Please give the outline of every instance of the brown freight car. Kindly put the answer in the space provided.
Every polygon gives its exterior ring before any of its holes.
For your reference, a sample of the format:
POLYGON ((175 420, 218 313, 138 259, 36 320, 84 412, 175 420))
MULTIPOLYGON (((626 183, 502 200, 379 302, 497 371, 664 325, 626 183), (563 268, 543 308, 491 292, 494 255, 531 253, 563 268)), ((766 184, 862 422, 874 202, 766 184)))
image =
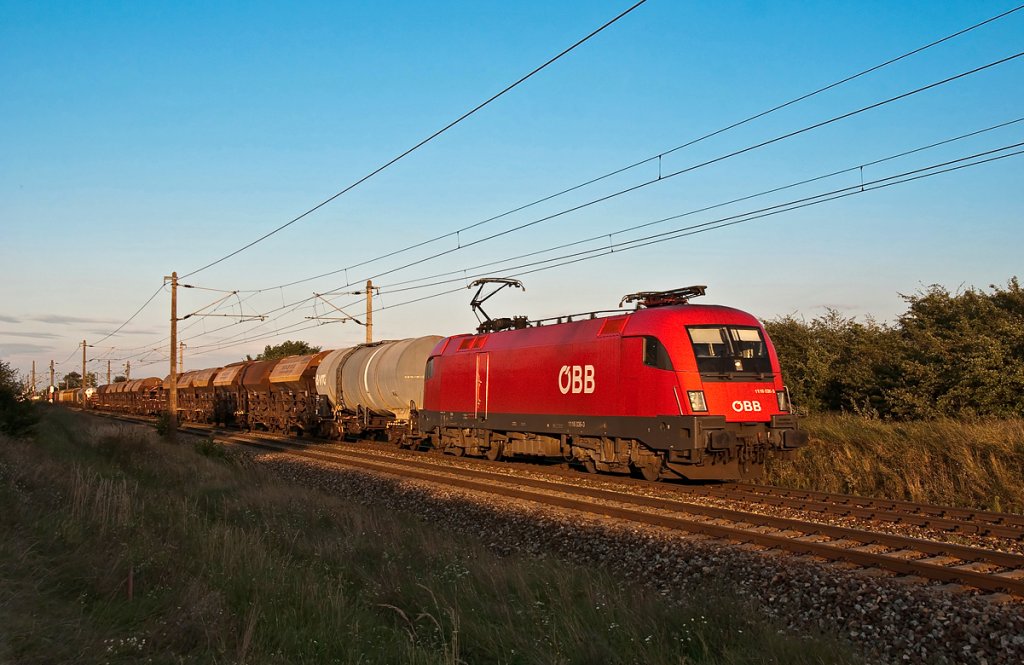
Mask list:
POLYGON ((241 381, 246 368, 252 361, 230 364, 217 371, 212 380, 214 411, 214 422, 225 426, 242 422, 244 413, 245 396, 241 381))
POLYGON ((247 363, 242 374, 240 398, 244 398, 244 403, 240 403, 240 410, 245 413, 246 419, 245 424, 249 430, 273 430, 275 423, 274 412, 270 397, 270 375, 275 367, 280 361, 276 359, 267 361, 258 361, 247 363))
POLYGON ((281 433, 290 432, 300 435, 308 431, 314 431, 318 428, 316 378, 317 369, 330 350, 312 355, 286 357, 280 360, 269 375, 270 403, 272 426, 268 428, 281 433))
POLYGON ((211 368, 196 371, 191 378, 191 395, 192 403, 188 420, 201 423, 214 423, 216 415, 215 402, 215 388, 213 384, 214 377, 221 368, 211 368))

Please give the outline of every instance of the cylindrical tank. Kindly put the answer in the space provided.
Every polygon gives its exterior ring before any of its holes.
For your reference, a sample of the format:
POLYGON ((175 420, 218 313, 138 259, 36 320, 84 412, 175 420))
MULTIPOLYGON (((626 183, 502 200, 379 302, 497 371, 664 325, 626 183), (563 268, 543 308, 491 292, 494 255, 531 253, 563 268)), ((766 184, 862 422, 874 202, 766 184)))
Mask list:
POLYGON ((359 347, 349 347, 331 351, 321 362, 317 369, 315 383, 318 395, 326 396, 333 408, 338 408, 340 403, 340 373, 346 357, 359 347))
MULTIPOLYGON (((339 365, 333 376, 329 372, 324 376, 327 381, 326 394, 330 395, 330 381, 336 380, 336 395, 333 400, 336 406, 348 411, 355 411, 358 407, 376 414, 406 417, 413 402, 417 408, 423 406, 424 370, 428 356, 441 337, 437 336, 426 336, 382 343, 334 352, 321 363, 321 367, 334 363, 339 365)), ((318 390, 326 390, 321 386, 318 376, 318 390)))

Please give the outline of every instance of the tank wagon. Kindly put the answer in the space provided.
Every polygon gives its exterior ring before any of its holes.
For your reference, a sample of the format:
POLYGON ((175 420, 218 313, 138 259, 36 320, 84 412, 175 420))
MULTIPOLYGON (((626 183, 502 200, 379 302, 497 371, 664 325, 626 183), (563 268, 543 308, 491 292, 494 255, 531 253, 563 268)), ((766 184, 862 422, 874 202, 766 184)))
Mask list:
POLYGON ((424 370, 428 356, 442 338, 437 335, 363 345, 329 352, 320 364, 316 377, 316 387, 319 397, 318 413, 324 435, 339 438, 362 436, 371 433, 402 443, 410 443, 418 436, 417 413, 423 402, 424 370))
MULTIPOLYGON (((56 392, 56 400, 58 403, 69 404, 82 403, 82 388, 74 389, 63 389, 56 392)), ((90 405, 93 404, 99 396, 100 392, 98 388, 89 387, 85 389, 85 395, 90 405)))
MULTIPOLYGON (((579 463, 591 472, 630 473, 652 480, 671 475, 694 479, 741 479, 759 476, 768 455, 789 453, 808 441, 792 412, 774 347, 760 322, 750 314, 725 306, 688 304, 706 288, 698 286, 671 291, 630 294, 620 303, 635 302, 637 308, 534 321, 521 317, 483 321, 475 335, 431 336, 368 344, 269 361, 251 361, 179 375, 179 418, 284 433, 312 433, 331 438, 375 437, 408 446, 429 445, 447 454, 481 456, 491 459, 542 458, 579 463)), ((151 416, 166 410, 168 379, 151 378, 102 388, 97 394, 98 407, 151 416)), ((480 280, 481 285, 521 286, 516 280, 480 280)), ((479 290, 473 308, 482 311, 479 290)))

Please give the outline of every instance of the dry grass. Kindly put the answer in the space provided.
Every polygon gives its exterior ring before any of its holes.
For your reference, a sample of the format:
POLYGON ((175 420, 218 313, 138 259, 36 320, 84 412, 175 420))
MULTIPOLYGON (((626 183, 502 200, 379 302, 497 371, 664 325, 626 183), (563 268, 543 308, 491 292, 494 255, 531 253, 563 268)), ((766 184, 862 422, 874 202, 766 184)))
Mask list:
POLYGON ((796 453, 792 460, 771 463, 768 470, 768 482, 782 486, 1013 512, 1024 512, 1024 420, 986 419, 971 421, 952 420, 889 422, 847 415, 805 417, 801 424, 811 435, 811 444, 796 453))
POLYGON ((787 637, 743 602, 727 594, 709 593, 685 607, 673 606, 648 590, 625 584, 609 570, 573 566, 542 557, 498 557, 476 541, 457 538, 406 516, 350 503, 323 493, 285 483, 206 446, 169 445, 135 427, 88 427, 90 420, 66 412, 46 416, 36 442, 0 439, 0 532, 11 535, 0 540, 0 662, 313 663, 673 663, 850 662, 831 642, 787 637))

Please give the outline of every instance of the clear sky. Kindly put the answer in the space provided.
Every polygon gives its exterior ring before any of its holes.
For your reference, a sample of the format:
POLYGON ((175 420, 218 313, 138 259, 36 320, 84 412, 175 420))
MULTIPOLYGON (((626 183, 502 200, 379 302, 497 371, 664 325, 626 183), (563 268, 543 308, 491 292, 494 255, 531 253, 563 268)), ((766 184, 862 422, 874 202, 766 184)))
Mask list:
MULTIPOLYGON (((104 339, 159 289, 164 274, 193 272, 310 209, 513 82, 631 5, 630 0, 486 2, 0 2, 0 357, 22 371, 58 362, 58 376, 81 367, 80 340, 89 340, 90 372, 132 360, 132 378, 166 374, 169 295, 163 291, 119 334, 104 339)), ((214 311, 231 317, 191 318, 181 324, 187 369, 224 365, 286 339, 303 339, 330 349, 362 341, 364 330, 353 322, 320 325, 306 317, 326 314, 326 305, 308 302, 314 292, 353 291, 369 277, 382 286, 374 319, 376 339, 472 331, 475 326, 464 278, 479 273, 516 276, 522 263, 621 244, 635 238, 727 218, 914 170, 1024 142, 1024 122, 804 185, 624 233, 615 232, 863 164, 1024 117, 1024 57, 461 250, 430 256, 658 178, 659 160, 418 249, 357 266, 395 250, 460 229, 678 146, 1012 9, 1017 2, 694 2, 650 0, 593 39, 397 164, 253 248, 183 281, 207 288, 241 291, 214 311), (474 270, 476 266, 600 235, 590 244, 474 270), (238 312, 270 314, 266 322, 238 322, 238 312), (338 274, 284 288, 276 286, 332 271, 338 274)), ((1023 273, 1024 154, 677 239, 523 275, 527 291, 502 293, 488 303, 490 314, 541 317, 615 307, 624 293, 707 283, 706 301, 737 306, 765 319, 790 314, 814 318, 831 306, 850 316, 891 320, 905 310, 900 296, 930 285, 987 287, 1023 273)), ((661 175, 684 170, 1024 51, 1024 10, 842 85, 661 158, 661 175)), ((179 314, 194 312, 225 294, 191 289, 180 293, 179 314)), ((361 317, 360 296, 334 295, 333 303, 361 317)))

